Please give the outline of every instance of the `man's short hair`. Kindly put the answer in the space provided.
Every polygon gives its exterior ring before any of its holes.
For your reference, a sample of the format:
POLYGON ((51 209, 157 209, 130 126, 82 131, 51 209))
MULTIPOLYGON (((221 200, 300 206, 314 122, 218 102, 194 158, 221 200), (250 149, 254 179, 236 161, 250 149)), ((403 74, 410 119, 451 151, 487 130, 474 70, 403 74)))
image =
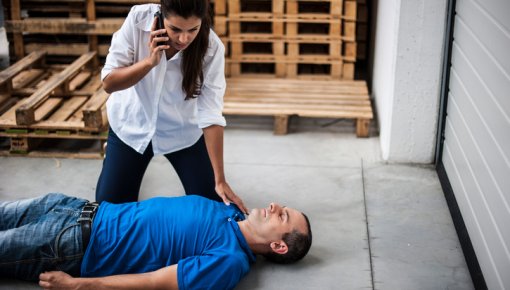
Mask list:
POLYGON ((306 221, 308 233, 307 234, 300 232, 295 229, 290 232, 283 235, 283 241, 287 244, 288 248, 287 253, 283 254, 279 254, 272 251, 263 255, 267 259, 272 262, 280 264, 288 264, 296 262, 303 258, 308 252, 311 246, 312 242, 312 233, 310 223, 308 217, 303 213, 302 213, 306 221))

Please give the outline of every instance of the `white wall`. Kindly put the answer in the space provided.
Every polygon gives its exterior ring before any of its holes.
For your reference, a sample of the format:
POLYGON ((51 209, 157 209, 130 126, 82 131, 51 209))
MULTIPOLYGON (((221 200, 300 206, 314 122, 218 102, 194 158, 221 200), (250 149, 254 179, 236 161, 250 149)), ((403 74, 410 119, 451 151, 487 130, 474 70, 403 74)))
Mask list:
POLYGON ((441 77, 444 35, 446 26, 446 0, 379 0, 377 6, 375 31, 374 60, 372 82, 372 96, 375 100, 380 132, 381 147, 384 160, 394 162, 432 163, 434 159, 441 77))

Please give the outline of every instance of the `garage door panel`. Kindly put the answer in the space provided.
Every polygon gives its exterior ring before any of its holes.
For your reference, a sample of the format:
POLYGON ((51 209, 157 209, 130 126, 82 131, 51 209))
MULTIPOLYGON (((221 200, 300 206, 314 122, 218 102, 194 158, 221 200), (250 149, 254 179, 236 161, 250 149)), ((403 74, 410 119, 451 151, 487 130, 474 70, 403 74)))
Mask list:
MULTIPOLYGON (((463 5, 458 5, 457 16, 475 37, 485 48, 489 53, 504 69, 507 74, 510 72, 510 59, 508 56, 508 52, 510 45, 509 29, 502 26, 502 23, 491 16, 487 10, 474 0, 465 0, 463 5)), ((507 7, 507 17, 510 12, 510 7, 507 7)), ((455 27, 455 32, 457 32, 457 27, 455 27)), ((509 6, 507 3, 505 6, 509 6)))
MULTIPOLYGON (((484 133, 485 131, 476 124, 478 122, 470 122, 464 118, 464 115, 471 116, 472 111, 472 107, 467 97, 452 95, 448 109, 449 122, 448 124, 449 128, 455 128, 455 140, 462 145, 462 152, 469 152, 468 159, 462 163, 466 166, 470 173, 466 180, 467 183, 476 182, 477 194, 483 194, 483 200, 487 207, 488 214, 494 217, 490 220, 490 224, 495 226, 499 232, 497 236, 501 241, 510 240, 510 230, 505 221, 510 221, 510 211, 508 203, 508 198, 501 189, 508 185, 505 176, 510 176, 510 170, 507 168, 498 168, 496 164, 491 163, 486 152, 492 145, 484 133), (500 176, 500 170, 504 172, 500 176), (497 179, 501 177, 504 179, 497 179)), ((505 254, 510 265, 510 253, 508 247, 505 247, 505 254)), ((475 189, 471 183, 469 187, 475 189)), ((473 115, 473 119, 477 118, 473 115)))
MULTIPOLYGON (((468 59, 473 68, 485 87, 490 93, 487 93, 488 98, 489 97, 501 107, 500 110, 506 112, 507 122, 510 122, 510 116, 507 115, 510 113, 510 100, 509 96, 510 88, 510 80, 508 74, 504 71, 502 66, 496 62, 496 59, 489 54, 488 51, 483 48, 482 45, 468 29, 468 28, 462 21, 457 19, 455 24, 454 43, 454 49, 461 50, 466 59, 468 59)), ((456 53, 452 53, 452 61, 454 68, 456 64, 453 58, 456 53)), ((505 58, 510 59, 509 54, 508 52, 505 58)), ((510 48, 510 43, 508 48, 510 48)))
POLYGON ((489 289, 510 289, 510 228, 508 224, 510 217, 510 16, 510 0, 465 0, 456 1, 450 63, 446 118, 445 123, 442 161, 469 235, 486 283, 489 289))
MULTIPOLYGON (((506 0, 475 0, 477 1, 469 0, 476 3, 473 3, 479 5, 483 10, 487 12, 487 14, 501 25, 508 31, 510 31, 510 23, 508 19, 510 8, 510 1, 506 0)), ((459 8, 464 8, 460 5, 458 5, 459 8)))
POLYGON ((453 139, 445 148, 443 161, 445 168, 449 173, 451 184, 453 189, 467 228, 470 234, 472 245, 476 249, 477 256, 485 278, 490 289, 499 289, 506 283, 505 272, 501 272, 509 267, 506 255, 501 255, 504 251, 503 242, 497 237, 497 230, 495 226, 487 226, 492 224, 491 212, 484 200, 483 193, 479 189, 474 175, 469 165, 466 153, 462 151, 464 144, 463 138, 455 139, 458 135, 453 134, 452 126, 445 129, 453 139))
MULTIPOLYGON (((456 64, 451 68, 450 85, 450 91, 455 90, 455 95, 460 96, 470 97, 474 108, 470 112, 475 112, 478 117, 476 121, 471 121, 482 130, 487 132, 486 138, 492 139, 495 145, 484 149, 491 149, 484 152, 499 153, 500 155, 489 154, 501 163, 507 164, 498 166, 502 168, 510 168, 510 146, 506 145, 510 143, 510 125, 507 114, 501 106, 495 101, 487 87, 481 80, 479 76, 470 65, 468 60, 459 49, 455 44, 452 59, 456 64)), ((467 120, 471 119, 471 115, 466 115, 467 120)))

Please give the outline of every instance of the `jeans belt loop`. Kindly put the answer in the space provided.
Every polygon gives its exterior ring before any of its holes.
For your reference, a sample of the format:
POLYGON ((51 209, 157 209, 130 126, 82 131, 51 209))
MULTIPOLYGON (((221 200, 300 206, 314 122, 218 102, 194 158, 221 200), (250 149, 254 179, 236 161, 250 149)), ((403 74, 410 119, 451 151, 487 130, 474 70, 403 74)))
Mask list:
POLYGON ((83 252, 85 252, 87 248, 88 244, 90 240, 91 230, 92 225, 95 214, 96 213, 99 206, 100 205, 96 202, 87 202, 84 206, 77 221, 81 225, 82 235, 83 252))

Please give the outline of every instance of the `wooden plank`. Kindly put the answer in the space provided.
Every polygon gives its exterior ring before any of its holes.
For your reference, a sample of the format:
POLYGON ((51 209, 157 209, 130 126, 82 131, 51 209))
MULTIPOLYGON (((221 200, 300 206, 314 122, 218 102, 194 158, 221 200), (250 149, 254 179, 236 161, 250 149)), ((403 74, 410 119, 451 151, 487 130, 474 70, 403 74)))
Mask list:
POLYGON ((57 130, 82 131, 86 131, 86 127, 85 129, 84 124, 82 121, 72 121, 74 122, 66 121, 58 121, 44 120, 30 126, 30 128, 34 129, 53 130, 57 130))
POLYGON ((356 105, 345 105, 323 104, 317 104, 309 105, 311 104, 287 103, 264 103, 236 102, 232 102, 228 101, 230 102, 225 103, 224 107, 232 108, 249 109, 257 110, 260 109, 265 110, 278 109, 282 108, 287 112, 291 111, 297 114, 301 111, 311 111, 332 112, 333 114, 338 110, 348 111, 354 113, 360 113, 362 117, 367 116, 367 113, 371 114, 372 112, 371 107, 363 105, 362 106, 356 105))
POLYGON ((250 103, 276 103, 284 105, 285 104, 300 104, 312 106, 317 105, 315 104, 322 105, 347 106, 370 106, 370 101, 368 100, 363 101, 353 100, 346 100, 326 99, 316 100, 311 98, 309 99, 304 98, 300 99, 286 99, 275 97, 261 97, 243 96, 241 95, 237 97, 231 97, 225 98, 225 101, 235 103, 245 102, 250 103))
MULTIPOLYGON (((87 20, 88 22, 95 21, 96 21, 96 12, 95 1, 93 0, 86 0, 86 14, 87 20)), ((98 43, 98 36, 96 35, 89 35, 88 38, 89 47, 89 51, 97 51, 99 50, 98 43)), ((97 55, 93 58, 92 65, 92 69, 96 70, 99 66, 99 59, 97 55)))
POLYGON ((103 152, 76 152, 54 151, 49 152, 47 151, 40 151, 32 149, 28 152, 10 152, 0 151, 0 156, 13 157, 18 156, 22 157, 45 158, 58 158, 79 159, 103 159, 103 152))
POLYGON ((87 101, 87 97, 72 97, 64 102, 62 106, 53 114, 48 118, 48 120, 53 121, 65 121, 71 116, 87 101))
MULTIPOLYGON (((17 59, 21 59, 23 58, 25 53, 24 50, 24 44, 22 32, 24 31, 18 31, 15 33, 13 33, 14 47, 14 49, 15 55, 17 59)), ((20 0, 11 0, 10 11, 11 9, 11 19, 14 21, 20 21, 21 19, 21 15, 20 0)), ((6 32, 9 32, 8 28, 6 32)))
POLYGON ((47 19, 35 18, 29 18, 31 19, 19 20, 5 20, 5 27, 8 33, 20 33, 24 32, 28 33, 49 34, 62 34, 85 35, 105 35, 110 36, 120 28, 124 20, 123 18, 109 18, 93 21, 87 21, 86 19, 66 18, 56 18, 49 21, 47 19))
POLYGON ((344 19, 349 20, 356 21, 357 15, 357 5, 356 1, 345 1, 344 4, 344 19))
POLYGON ((91 77, 92 73, 89 71, 83 71, 79 73, 69 82, 69 91, 73 91, 77 89, 77 88, 81 86, 91 77))
POLYGON ((214 7, 215 17, 219 15, 223 15, 227 14, 227 5, 226 0, 214 0, 214 7))
POLYGON ((343 34, 343 39, 349 41, 355 41, 356 39, 356 22, 351 21, 347 21, 343 23, 343 31, 342 36, 343 34))
MULTIPOLYGON (((25 49, 27 53, 38 51, 42 50, 47 52, 47 55, 56 55, 75 56, 79 56, 90 51, 91 51, 88 43, 73 43, 59 44, 53 43, 49 44, 45 43, 31 43, 25 45, 25 49)), ((97 51, 99 57, 106 57, 110 46, 109 44, 98 44, 97 51)))
POLYGON ((19 73, 19 74, 12 79, 13 89, 14 91, 31 85, 48 75, 44 69, 29 69, 19 73))
POLYGON ((282 93, 283 89, 287 92, 305 93, 319 93, 326 94, 330 93, 338 95, 344 94, 351 95, 355 95, 359 94, 364 95, 368 95, 368 90, 365 81, 308 81, 289 79, 271 79, 263 78, 259 79, 241 78, 227 78, 227 91, 243 90, 268 91, 273 91, 282 93))
POLYGON ((21 100, 17 102, 17 103, 4 113, 0 117, 0 124, 7 125, 11 124, 14 125, 16 124, 16 118, 15 113, 16 109, 22 105, 24 99, 21 100))
POLYGON ((90 96, 97 92, 102 85, 101 79, 99 74, 97 74, 91 78, 81 89, 81 91, 88 92, 90 96))
POLYGON ((50 96, 56 90, 60 87, 65 86, 61 89, 64 93, 69 91, 68 83, 70 78, 76 75, 96 54, 94 51, 83 55, 71 64, 64 70, 47 82, 32 95, 24 101, 23 105, 16 110, 16 123, 19 125, 32 125, 35 121, 35 117, 34 113, 36 108, 50 96))
POLYGON ((0 90, 5 92, 12 88, 12 79, 21 72, 32 66, 41 66, 44 59, 46 53, 42 51, 34 52, 23 58, 14 64, 10 66, 4 70, 0 72, 0 90))
POLYGON ((292 115, 297 115, 303 117, 328 118, 347 118, 354 119, 359 118, 372 119, 373 115, 367 112, 359 113, 361 112, 343 111, 338 110, 336 111, 330 111, 308 110, 304 109, 296 114, 296 111, 291 109, 281 108, 266 108, 262 107, 254 109, 255 108, 242 108, 225 106, 223 113, 227 115, 270 116, 285 114, 292 115))
POLYGON ((47 98, 34 112, 34 118, 35 122, 38 122, 45 118, 55 111, 58 107, 63 101, 63 99, 61 98, 47 98))
POLYGON ((333 100, 358 101, 369 101, 369 95, 352 93, 347 90, 347 93, 337 92, 339 93, 323 91, 317 88, 310 88, 310 90, 306 90, 300 91, 295 88, 290 89, 286 91, 266 90, 262 89, 258 90, 255 88, 252 90, 248 90, 237 88, 230 88, 226 90, 225 99, 238 97, 263 98, 297 99, 327 100, 335 99, 333 100))
POLYGON ((0 115, 1 115, 6 112, 10 108, 17 103, 18 99, 9 95, 4 95, 0 94, 0 115))

